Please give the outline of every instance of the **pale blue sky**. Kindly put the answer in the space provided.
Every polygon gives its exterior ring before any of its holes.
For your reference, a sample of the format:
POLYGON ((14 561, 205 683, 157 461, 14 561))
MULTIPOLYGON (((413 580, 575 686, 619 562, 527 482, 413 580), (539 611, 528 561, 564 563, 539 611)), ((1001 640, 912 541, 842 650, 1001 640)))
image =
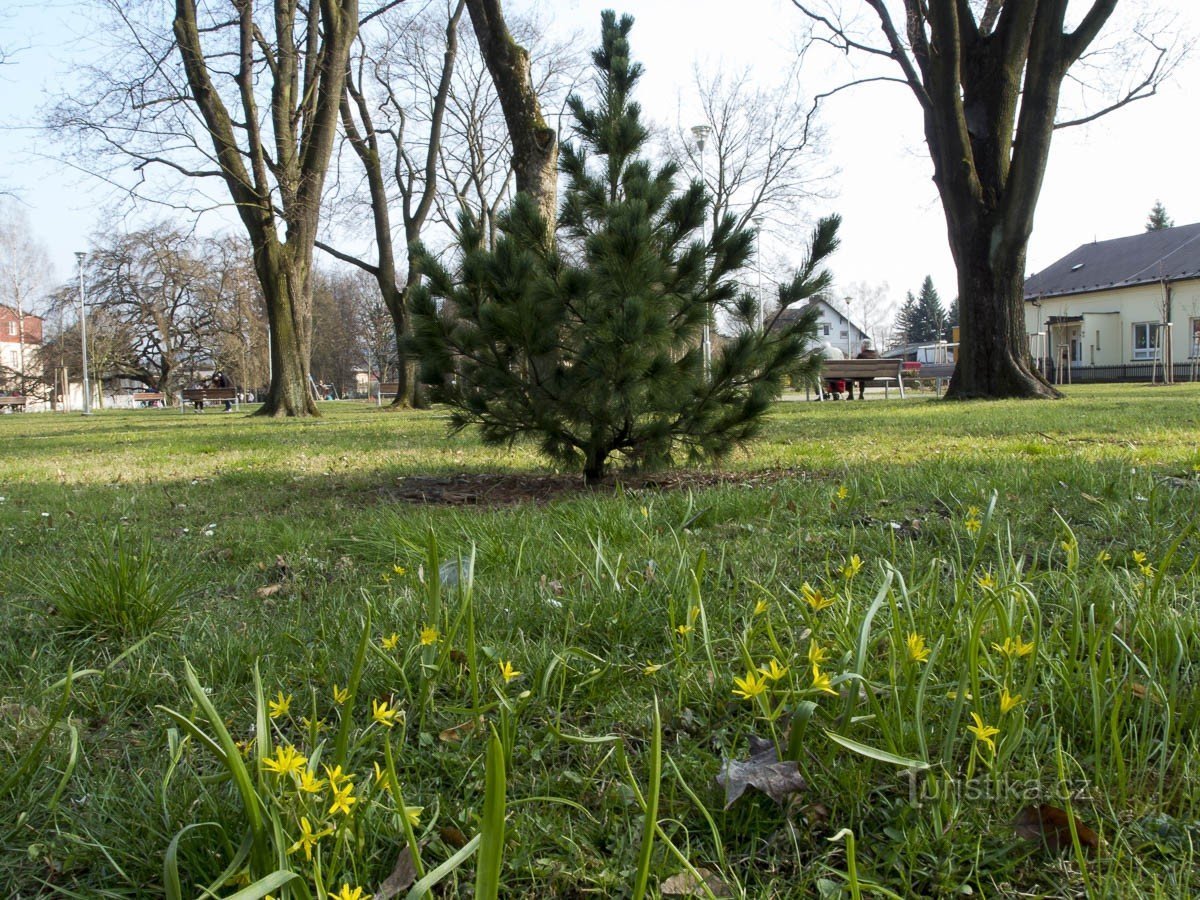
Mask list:
MULTIPOLYGON (((919 112, 909 92, 899 85, 872 85, 839 94, 824 110, 830 149, 841 173, 835 184, 837 197, 810 210, 811 218, 836 210, 844 216, 843 243, 833 265, 840 284, 887 281, 895 301, 930 273, 946 301, 955 295, 953 264, 946 246, 945 227, 922 140, 919 112)), ((1193 57, 1159 95, 1094 124, 1057 133, 1029 253, 1029 270, 1036 271, 1083 242, 1138 232, 1152 203, 1160 197, 1178 224, 1200 221, 1200 180, 1195 163, 1200 131, 1189 90, 1200 83, 1200 61, 1193 57)), ((101 182, 54 160, 56 139, 36 129, 49 93, 70 85, 73 63, 94 57, 87 3, 68 0, 34 3, 23 0, 0 0, 0 45, 15 49, 10 65, 0 68, 0 186, 15 190, 63 278, 72 269, 74 250, 83 249, 111 195, 101 182)), ((648 115, 670 123, 692 102, 692 65, 752 67, 770 81, 790 63, 803 21, 789 0, 691 0, 631 0, 622 6, 599 0, 559 0, 545 5, 558 29, 581 30, 589 39, 597 33, 600 9, 612 6, 634 14, 633 49, 646 68, 642 101, 648 115)), ((840 73, 815 67, 805 82, 813 92, 833 86, 840 73)), ((1181 26, 1196 32, 1198 18, 1191 2, 1161 0, 1165 7, 1180 7, 1181 26)), ((785 252, 792 241, 781 235, 764 247, 764 255, 785 252)))

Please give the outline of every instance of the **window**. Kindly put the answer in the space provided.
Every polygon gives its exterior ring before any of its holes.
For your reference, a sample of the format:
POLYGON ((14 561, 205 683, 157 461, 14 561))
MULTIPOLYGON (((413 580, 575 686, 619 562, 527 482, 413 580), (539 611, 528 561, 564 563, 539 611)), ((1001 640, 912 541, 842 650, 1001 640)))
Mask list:
POLYGON ((1189 319, 1189 327, 1188 331, 1189 337, 1189 358, 1200 358, 1200 318, 1194 318, 1189 319))
POLYGON ((831 332, 831 325, 828 323, 822 323, 821 327, 823 336, 829 336, 831 332))
POLYGON ((849 338, 849 332, 844 329, 840 333, 840 338, 844 340, 849 338))
POLYGON ((18 323, 15 321, 10 321, 7 323, 8 329, 8 334, 11 336, 17 336, 17 331, 18 323))
POLYGON ((1150 322, 1143 322, 1133 324, 1133 358, 1137 360, 1141 359, 1146 360, 1154 358, 1158 344, 1159 334, 1158 323, 1150 322))
POLYGON ((1100 352, 1101 348, 1101 333, 1098 328, 1095 333, 1096 334, 1095 341, 1095 350, 1100 352))

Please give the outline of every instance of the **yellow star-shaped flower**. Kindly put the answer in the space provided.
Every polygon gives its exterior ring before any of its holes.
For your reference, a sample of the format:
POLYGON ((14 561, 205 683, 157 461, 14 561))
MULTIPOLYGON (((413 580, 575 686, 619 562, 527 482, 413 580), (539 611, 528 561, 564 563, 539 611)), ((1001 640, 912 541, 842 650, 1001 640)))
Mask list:
POLYGON ((811 608, 814 612, 818 612, 830 606, 835 602, 833 598, 828 598, 818 589, 812 587, 808 582, 803 582, 801 589, 801 593, 804 600, 811 608))
POLYGON ((364 900, 363 888, 359 887, 351 888, 348 883, 343 883, 341 890, 337 894, 331 893, 329 895, 330 900, 364 900))
POLYGON ((398 646, 399 640, 399 635, 394 632, 393 633, 381 639, 381 647, 385 650, 394 650, 398 646))
POLYGON ((521 676, 523 673, 515 669, 510 661, 502 661, 500 664, 500 673, 506 684, 521 676))
POLYGON ((758 671, 763 677, 772 681, 777 681, 783 678, 788 672, 788 667, 780 665, 777 659, 773 658, 767 664, 759 667, 758 671))
POLYGON ((300 849, 304 851, 306 860, 311 861, 313 848, 321 838, 333 833, 333 828, 327 828, 318 832, 314 832, 307 817, 301 817, 300 821, 301 831, 300 837, 287 851, 289 855, 300 849))
POLYGON ((995 752, 995 743, 993 738, 1000 733, 1000 729, 992 726, 986 725, 977 713, 972 712, 971 715, 975 722, 974 725, 967 726, 967 730, 974 734, 977 742, 985 744, 994 755, 995 752))
POLYGON ((349 698, 349 692, 348 688, 339 688, 336 684, 332 686, 332 694, 335 703, 339 705, 344 704, 349 698))
POLYGON ((276 719, 288 714, 292 700, 292 695, 289 695, 285 698, 281 691, 277 691, 277 699, 272 700, 268 700, 268 704, 269 718, 276 719))
POLYGON ((734 695, 746 700, 752 700, 767 689, 767 678, 754 671, 749 671, 744 678, 734 677, 734 695))
POLYGON ((932 652, 927 646, 923 637, 917 633, 912 632, 907 635, 906 641, 907 655, 909 660, 913 662, 923 662, 927 661, 932 652))
POLYGON ((844 565, 842 569, 842 573, 845 578, 850 579, 854 578, 860 571, 863 564, 859 554, 853 554, 850 558, 844 565))
POLYGON ((294 746, 290 744, 276 747, 274 758, 264 758, 263 767, 280 775, 298 774, 302 771, 307 762, 306 758, 298 752, 294 746))
POLYGON ((340 812, 346 815, 350 815, 352 806, 358 801, 353 795, 353 784, 347 783, 344 786, 334 791, 334 795, 333 802, 329 810, 330 815, 340 812))
POLYGON ((374 721, 389 728, 393 727, 396 723, 400 711, 396 708, 391 706, 388 700, 380 701, 372 700, 372 717, 374 721))
POLYGON ((1012 695, 1006 687, 1002 691, 999 702, 1001 715, 1006 714, 1019 705, 1022 701, 1022 697, 1020 694, 1012 695))
POLYGON ((419 639, 421 646, 431 646, 437 643, 440 638, 440 634, 437 628, 432 625, 424 625, 419 632, 419 639))
POLYGON ((1015 639, 1011 637, 1007 637, 1002 644, 992 643, 992 648, 998 652, 1010 658, 1021 657, 1027 656, 1033 652, 1034 648, 1034 644, 1024 642, 1022 637, 1018 635, 1015 639))
POLYGON ((313 773, 306 769, 300 773, 300 790, 307 793, 319 793, 323 788, 326 780, 315 777, 313 773))
POLYGON ((828 650, 820 646, 815 640, 811 640, 807 652, 807 658, 809 663, 815 666, 826 661, 828 657, 828 650))
POLYGON ((811 689, 824 693, 837 696, 838 692, 833 688, 830 677, 825 673, 824 674, 815 663, 812 667, 813 681, 811 689))

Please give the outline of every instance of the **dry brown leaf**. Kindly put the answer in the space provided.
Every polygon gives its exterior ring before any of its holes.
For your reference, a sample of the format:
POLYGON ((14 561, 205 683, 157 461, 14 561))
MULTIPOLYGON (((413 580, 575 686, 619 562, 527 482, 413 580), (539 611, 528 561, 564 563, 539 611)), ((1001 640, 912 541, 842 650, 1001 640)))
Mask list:
POLYGON ((663 896, 688 897, 705 895, 705 886, 715 897, 724 898, 732 896, 730 888, 718 874, 704 868, 697 868, 696 872, 700 877, 699 881, 690 871, 685 871, 670 877, 661 884, 660 891, 663 896))
POLYGON ((456 827, 452 826, 439 826, 438 833, 441 839, 449 846, 457 850, 465 846, 469 842, 468 839, 462 831, 456 827))
MULTIPOLYGON (((1071 825, 1071 818, 1067 812, 1055 806, 1043 804, 1036 806, 1027 806, 1020 811, 1012 824, 1019 836, 1028 840, 1042 842, 1052 853, 1072 846, 1071 825)), ((1098 849, 1100 841, 1098 834, 1075 817, 1074 823, 1079 842, 1082 847, 1093 851, 1098 849)))
POLYGON ((465 735, 474 730, 477 724, 477 720, 473 719, 443 730, 439 734, 439 739, 444 742, 451 743, 456 743, 461 741, 465 735))
POLYGON ((274 583, 258 588, 256 592, 257 596, 261 599, 265 599, 272 596, 280 591, 283 587, 283 585, 279 583, 274 583))
POLYGON ((791 794, 804 790, 806 785, 795 761, 780 761, 773 742, 750 735, 750 757, 746 760, 725 759, 720 773, 716 779, 718 784, 724 788, 726 797, 725 809, 729 809, 750 786, 766 794, 782 806, 791 794))
POLYGON ((417 873, 410 847, 405 846, 400 853, 393 871, 375 891, 373 900, 389 900, 407 889, 415 882, 417 873))

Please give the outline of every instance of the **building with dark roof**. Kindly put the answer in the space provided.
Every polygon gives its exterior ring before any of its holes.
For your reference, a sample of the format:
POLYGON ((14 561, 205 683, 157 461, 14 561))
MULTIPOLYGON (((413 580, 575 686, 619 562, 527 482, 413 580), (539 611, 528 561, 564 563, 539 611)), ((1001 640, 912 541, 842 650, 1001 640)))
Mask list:
POLYGON ((1129 367, 1143 367, 1148 375, 1153 364, 1181 367, 1200 357, 1200 223, 1085 244, 1025 280, 1026 331, 1030 334, 1032 354, 1061 377, 1066 369, 1121 368, 1130 378, 1129 367))

